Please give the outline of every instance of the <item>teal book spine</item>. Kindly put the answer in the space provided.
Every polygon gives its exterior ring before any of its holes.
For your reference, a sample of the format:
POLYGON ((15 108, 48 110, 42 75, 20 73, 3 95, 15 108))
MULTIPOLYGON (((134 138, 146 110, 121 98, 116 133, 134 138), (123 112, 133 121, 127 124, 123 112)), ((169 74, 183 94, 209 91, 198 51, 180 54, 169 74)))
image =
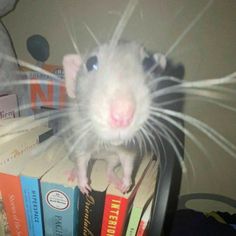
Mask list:
POLYGON ((43 213, 44 223, 45 235, 50 236, 78 236, 78 209, 79 191, 78 187, 68 187, 58 184, 51 183, 45 182, 41 182, 42 199, 43 207, 43 213))
POLYGON ((30 236, 39 236, 44 235, 43 232, 43 222, 42 207, 40 189, 40 185, 39 180, 40 179, 32 177, 22 176, 20 177, 21 183, 22 191, 24 202, 24 207, 25 209, 27 222, 28 230, 30 236))

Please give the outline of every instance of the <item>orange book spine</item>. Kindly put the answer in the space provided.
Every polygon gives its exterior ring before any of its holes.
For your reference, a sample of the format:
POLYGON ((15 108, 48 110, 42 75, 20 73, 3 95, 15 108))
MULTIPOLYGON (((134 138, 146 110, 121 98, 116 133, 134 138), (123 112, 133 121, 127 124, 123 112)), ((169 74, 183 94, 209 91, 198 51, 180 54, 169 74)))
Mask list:
POLYGON ((27 236, 28 234, 27 225, 24 207, 23 201, 23 197, 21 189, 20 178, 19 176, 10 175, 2 173, 0 173, 0 189, 2 196, 2 198, 8 221, 10 230, 12 236, 27 236))
POLYGON ((124 225, 127 214, 128 206, 128 200, 122 197, 109 194, 106 194, 103 218, 101 236, 118 236, 122 235, 124 225))

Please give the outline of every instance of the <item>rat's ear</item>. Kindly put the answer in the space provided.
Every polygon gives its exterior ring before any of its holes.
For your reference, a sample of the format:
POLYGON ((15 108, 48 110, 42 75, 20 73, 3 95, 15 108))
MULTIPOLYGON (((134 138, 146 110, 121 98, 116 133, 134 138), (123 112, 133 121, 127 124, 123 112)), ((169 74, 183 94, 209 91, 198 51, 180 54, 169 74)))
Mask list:
POLYGON ((152 73, 157 71, 155 70, 158 70, 158 74, 161 74, 165 69, 167 64, 167 60, 165 56, 166 55, 160 54, 162 53, 157 53, 153 54, 149 52, 144 48, 142 46, 141 51, 141 57, 143 58, 142 62, 143 68, 145 72, 150 72, 152 73))
POLYGON ((156 62, 156 64, 163 72, 166 68, 167 64, 167 60, 166 56, 160 53, 155 53, 153 56, 156 62))
POLYGON ((79 70, 82 63, 81 57, 77 54, 68 54, 70 55, 65 55, 63 59, 63 65, 65 77, 65 84, 67 93, 70 98, 75 98, 76 96, 76 80, 77 74, 79 70))

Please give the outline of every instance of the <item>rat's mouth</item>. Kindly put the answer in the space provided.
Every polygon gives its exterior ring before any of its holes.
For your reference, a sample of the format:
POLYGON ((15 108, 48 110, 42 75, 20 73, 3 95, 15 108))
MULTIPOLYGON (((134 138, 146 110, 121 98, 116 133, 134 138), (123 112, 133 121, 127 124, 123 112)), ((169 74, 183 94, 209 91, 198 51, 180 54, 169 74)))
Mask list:
POLYGON ((118 146, 119 145, 125 144, 131 141, 134 137, 136 132, 132 129, 132 127, 123 128, 121 129, 117 128, 103 127, 103 130, 97 130, 97 133, 100 138, 104 143, 108 143, 112 145, 118 146))
POLYGON ((113 140, 115 141, 111 141, 111 144, 115 146, 119 146, 123 144, 123 141, 121 140, 113 140))

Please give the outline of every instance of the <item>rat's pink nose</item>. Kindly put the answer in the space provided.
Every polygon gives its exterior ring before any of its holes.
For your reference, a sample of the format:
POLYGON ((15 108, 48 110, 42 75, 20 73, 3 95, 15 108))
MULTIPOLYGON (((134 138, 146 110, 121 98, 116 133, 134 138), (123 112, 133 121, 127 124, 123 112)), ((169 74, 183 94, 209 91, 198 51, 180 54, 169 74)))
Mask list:
POLYGON ((135 107, 133 101, 128 100, 123 98, 121 98, 112 102, 110 108, 110 123, 112 127, 119 128, 124 128, 128 126, 129 126, 132 121, 134 115, 135 107))

